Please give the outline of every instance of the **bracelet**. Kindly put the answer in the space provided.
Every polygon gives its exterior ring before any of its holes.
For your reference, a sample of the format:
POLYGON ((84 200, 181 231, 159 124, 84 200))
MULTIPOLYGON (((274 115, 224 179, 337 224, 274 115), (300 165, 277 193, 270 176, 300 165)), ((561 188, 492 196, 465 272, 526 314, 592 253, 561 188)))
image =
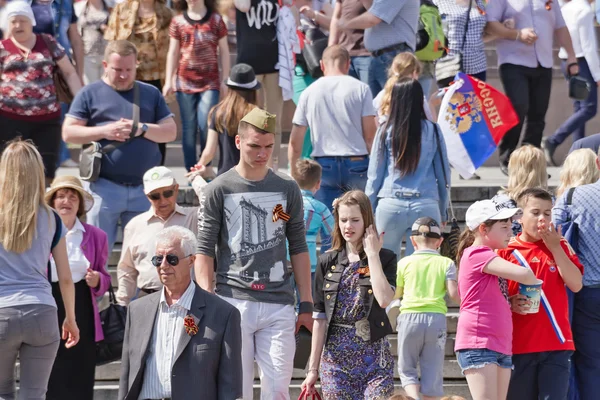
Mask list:
POLYGON ((308 369, 307 373, 314 372, 318 374, 319 372, 318 368, 310 368, 312 369, 308 369))
POLYGON ((301 302, 299 305, 299 314, 303 314, 308 313, 312 314, 314 310, 313 303, 309 302, 301 302))

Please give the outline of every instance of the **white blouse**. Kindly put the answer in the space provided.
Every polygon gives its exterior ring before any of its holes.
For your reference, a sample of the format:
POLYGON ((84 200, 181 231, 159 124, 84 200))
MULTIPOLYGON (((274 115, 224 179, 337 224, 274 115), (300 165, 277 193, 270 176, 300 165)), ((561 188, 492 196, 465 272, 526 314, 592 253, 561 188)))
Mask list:
MULTIPOLYGON (((72 229, 67 232, 66 237, 67 253, 72 276, 74 284, 84 279, 85 276, 90 265, 90 263, 83 253, 81 246, 83 239, 83 233, 86 231, 83 225, 77 218, 75 224, 72 229)), ((58 282, 58 275, 53 257, 51 260, 52 282, 58 282)))

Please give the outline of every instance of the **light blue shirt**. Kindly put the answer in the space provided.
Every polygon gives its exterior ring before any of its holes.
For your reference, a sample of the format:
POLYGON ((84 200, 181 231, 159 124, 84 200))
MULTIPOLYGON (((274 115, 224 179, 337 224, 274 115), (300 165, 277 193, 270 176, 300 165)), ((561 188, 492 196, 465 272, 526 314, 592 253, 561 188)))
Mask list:
POLYGON ((188 315, 195 292, 195 286, 192 280, 180 299, 169 306, 166 301, 164 287, 161 292, 161 298, 150 345, 150 353, 147 359, 141 391, 138 400, 170 398, 172 393, 171 382, 171 374, 181 334, 185 330, 184 319, 188 315))
POLYGON ((310 257, 311 265, 311 272, 316 272, 317 259, 316 240, 318 235, 320 235, 321 241, 321 253, 325 252, 330 246, 331 234, 334 227, 334 220, 333 216, 327 207, 321 202, 315 199, 311 191, 302 190, 304 213, 304 218, 306 230, 306 241, 310 257))
POLYGON ((374 0, 372 5, 368 12, 381 20, 379 24, 365 30, 364 39, 365 48, 371 52, 379 50, 402 43, 406 43, 413 51, 416 47, 416 36, 418 24, 420 5, 419 0, 374 0))
POLYGON ((446 186, 450 187, 450 170, 445 143, 440 130, 436 135, 433 122, 422 120, 421 153, 416 172, 402 176, 401 171, 396 168, 396 160, 393 154, 391 138, 392 127, 386 131, 384 125, 380 126, 374 140, 369 163, 368 178, 365 190, 375 210, 379 198, 428 199, 433 199, 439 202, 442 221, 448 221, 447 211, 449 200, 449 190, 446 186), (440 143, 441 155, 438 149, 438 139, 440 143), (443 171, 447 172, 445 177, 443 171))
POLYGON ((598 206, 598 200, 600 197, 600 180, 599 182, 578 187, 574 192, 571 206, 566 204, 567 191, 557 200, 553 209, 552 214, 553 220, 556 225, 560 225, 570 220, 577 224, 578 228, 578 239, 577 246, 579 259, 584 266, 583 285, 588 286, 600 284, 600 242, 598 238, 600 219, 600 209, 598 206))

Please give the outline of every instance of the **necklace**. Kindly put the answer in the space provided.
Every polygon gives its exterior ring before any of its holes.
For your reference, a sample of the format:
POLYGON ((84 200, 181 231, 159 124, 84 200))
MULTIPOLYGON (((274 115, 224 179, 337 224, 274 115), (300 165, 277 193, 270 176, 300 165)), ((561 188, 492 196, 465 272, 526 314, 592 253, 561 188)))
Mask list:
POLYGON ((32 50, 36 43, 37 39, 34 35, 34 38, 31 48, 27 47, 27 46, 22 44, 17 41, 12 37, 11 38, 12 43, 16 46, 19 51, 24 58, 28 58, 31 53, 32 50))

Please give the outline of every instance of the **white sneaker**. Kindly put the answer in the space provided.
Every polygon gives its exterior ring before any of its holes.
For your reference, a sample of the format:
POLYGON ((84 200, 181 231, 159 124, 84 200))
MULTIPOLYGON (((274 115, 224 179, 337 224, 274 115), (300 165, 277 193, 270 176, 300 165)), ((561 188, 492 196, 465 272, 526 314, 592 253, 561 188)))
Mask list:
POLYGON ((76 161, 70 158, 66 160, 59 166, 66 168, 76 168, 80 165, 76 161))

